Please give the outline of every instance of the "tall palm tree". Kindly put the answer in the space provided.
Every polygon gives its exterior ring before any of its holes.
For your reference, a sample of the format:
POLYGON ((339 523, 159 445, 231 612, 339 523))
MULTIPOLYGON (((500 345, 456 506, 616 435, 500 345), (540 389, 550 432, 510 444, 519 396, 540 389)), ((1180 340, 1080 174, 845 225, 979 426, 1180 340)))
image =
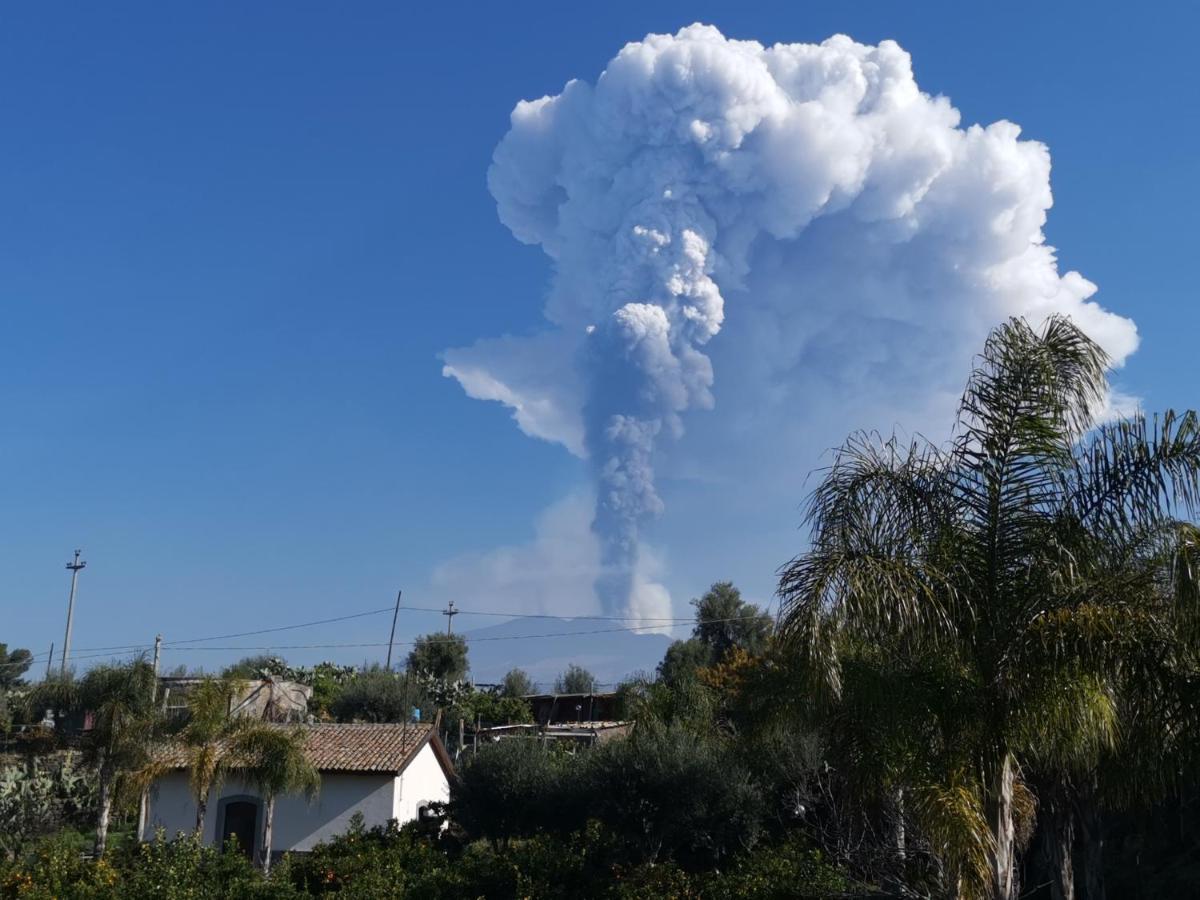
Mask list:
POLYGON ((265 874, 270 871, 275 802, 279 794, 302 793, 311 798, 320 787, 320 777, 305 753, 305 732, 303 728, 289 728, 258 726, 238 736, 233 745, 232 755, 244 778, 261 793, 265 802, 260 864, 265 874))
POLYGON ((811 548, 781 570, 782 631, 805 670, 835 703, 871 679, 860 677, 863 666, 885 670, 892 697, 903 696, 904 750, 890 760, 895 777, 909 785, 910 809, 950 865, 949 875, 963 895, 1012 900, 1017 894, 1015 854, 1035 806, 1027 773, 1087 770, 1116 743, 1123 690, 1161 680, 1164 647, 1178 648, 1186 625, 1200 620, 1195 567, 1174 566, 1172 591, 1163 588, 1163 562, 1191 554, 1187 526, 1172 517, 1177 506, 1190 513, 1200 490, 1200 433, 1194 413, 1096 424, 1108 392, 1106 354, 1069 320, 1053 316, 1039 331, 1016 319, 993 331, 966 386, 953 439, 944 448, 919 440, 905 446, 860 433, 845 443, 810 502, 811 548))
POLYGON ((238 694, 238 682, 235 678, 224 677, 220 678, 206 678, 192 688, 187 697, 187 720, 177 736, 186 756, 189 783, 196 806, 195 831, 198 836, 203 836, 211 791, 219 788, 229 768, 230 757, 227 751, 231 743, 251 728, 263 726, 253 720, 243 716, 230 715, 238 694))
POLYGON ((91 721, 82 738, 84 763, 95 768, 98 778, 98 811, 94 852, 100 858, 106 851, 110 819, 116 796, 138 786, 138 775, 151 763, 153 749, 162 732, 162 720, 154 701, 156 678, 152 666, 143 659, 128 664, 96 666, 77 681, 71 678, 47 681, 35 688, 32 697, 35 706, 88 717, 91 721))

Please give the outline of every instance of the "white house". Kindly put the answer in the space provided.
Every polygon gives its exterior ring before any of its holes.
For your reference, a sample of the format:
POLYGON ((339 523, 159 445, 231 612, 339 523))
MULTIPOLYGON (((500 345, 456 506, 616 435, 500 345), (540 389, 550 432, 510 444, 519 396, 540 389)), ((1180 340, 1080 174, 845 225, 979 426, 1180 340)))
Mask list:
MULTIPOLYGON (((306 732, 305 752, 321 776, 320 790, 311 801, 302 796, 289 795, 276 798, 273 832, 273 852, 304 851, 345 831, 355 813, 360 813, 367 827, 385 824, 391 818, 403 824, 418 817, 425 804, 448 801, 453 766, 432 724, 319 724, 298 726, 306 732)), ((227 779, 210 798, 203 841, 220 846, 233 834, 248 853, 255 855, 262 838, 263 799, 236 775, 227 779)), ((169 836, 194 829, 196 810, 181 749, 171 749, 165 756, 168 772, 156 780, 149 793, 146 826, 148 835, 161 827, 169 836)))

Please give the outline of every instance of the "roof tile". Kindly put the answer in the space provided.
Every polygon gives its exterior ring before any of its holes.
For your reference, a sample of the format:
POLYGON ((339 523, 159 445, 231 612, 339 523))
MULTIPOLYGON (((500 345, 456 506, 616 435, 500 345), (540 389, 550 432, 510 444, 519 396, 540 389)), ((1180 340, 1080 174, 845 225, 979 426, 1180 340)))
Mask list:
MULTIPOLYGON (((297 728, 305 732, 305 751, 317 771, 400 773, 432 733, 433 724, 342 724, 320 723, 308 725, 270 725, 276 728, 297 728)), ((168 768, 186 768, 188 755, 182 746, 176 744, 164 747, 159 759, 168 768)))

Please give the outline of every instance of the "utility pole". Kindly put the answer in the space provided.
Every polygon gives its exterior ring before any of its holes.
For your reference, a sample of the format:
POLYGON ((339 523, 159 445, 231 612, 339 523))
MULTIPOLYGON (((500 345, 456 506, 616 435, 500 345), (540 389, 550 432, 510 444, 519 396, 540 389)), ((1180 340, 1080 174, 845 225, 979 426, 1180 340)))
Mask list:
POLYGON ((392 668, 392 658, 394 638, 402 594, 402 590, 398 590, 389 640, 387 657, 386 670, 390 672, 392 668))
POLYGON ((62 654, 61 675, 66 676, 69 658, 73 624, 73 616, 78 573, 86 566, 86 562, 80 560, 81 551, 76 548, 73 562, 66 564, 66 568, 72 571, 67 620, 65 636, 62 654))
POLYGON ((50 646, 49 656, 47 661, 46 680, 49 680, 51 676, 52 667, 54 652, 54 643, 52 642, 50 646))
POLYGON ((447 636, 451 635, 452 631, 452 618, 460 612, 454 609, 454 603, 452 599, 448 603, 448 608, 441 613, 447 617, 447 636))
POLYGON ((153 655, 153 673, 155 677, 157 687, 157 679, 159 672, 161 653, 161 649, 163 641, 163 635, 157 634, 155 639, 153 655))

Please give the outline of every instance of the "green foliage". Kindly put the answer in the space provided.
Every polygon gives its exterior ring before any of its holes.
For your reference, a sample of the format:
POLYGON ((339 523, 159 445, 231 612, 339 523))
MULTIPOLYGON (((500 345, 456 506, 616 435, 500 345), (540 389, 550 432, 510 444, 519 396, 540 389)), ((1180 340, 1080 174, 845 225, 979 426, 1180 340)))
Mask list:
POLYGON ((305 731, 300 728, 255 727, 237 735, 233 742, 230 755, 245 781, 254 787, 265 800, 263 834, 259 863, 265 871, 269 871, 272 860, 274 808, 277 796, 292 793, 304 793, 311 801, 320 787, 320 777, 305 751, 305 731))
POLYGON ((437 633, 431 633, 417 638, 407 658, 407 670, 414 675, 424 676, 443 682, 458 682, 465 678, 469 670, 466 640, 460 635, 448 635, 437 633))
POLYGON ((534 693, 534 685, 528 674, 520 668, 514 668, 504 675, 501 687, 501 694, 506 697, 513 697, 520 698, 534 693))
POLYGON ((789 900, 793 898, 827 898, 848 896, 856 886, 846 875, 828 862, 820 851, 811 847, 803 838, 793 836, 780 845, 742 856, 727 872, 716 875, 709 880, 703 893, 705 900, 789 900))
POLYGON ((692 637, 711 648, 715 662, 720 662, 733 648, 738 647, 753 655, 759 655, 764 651, 773 627, 771 617, 756 606, 743 600, 739 590, 730 582, 717 582, 700 598, 692 600, 697 620, 692 637))
POLYGON ((460 718, 471 724, 478 723, 485 727, 491 726, 528 723, 532 721, 532 714, 529 704, 522 697, 508 695, 498 692, 474 690, 458 698, 446 713, 447 720, 451 722, 460 718))
POLYGON ((319 717, 330 714, 332 706, 346 685, 352 681, 357 671, 351 666, 338 665, 331 662, 322 662, 309 669, 300 669, 288 668, 283 676, 313 687, 309 705, 310 712, 319 717))
POLYGON ((22 683, 22 677, 32 664, 33 656, 28 649, 16 649, 9 651, 6 643, 0 643, 0 692, 5 691, 22 683))
POLYGON ((568 832, 582 826, 585 817, 581 792, 585 778, 583 759, 555 751, 533 740, 511 739, 485 748, 476 756, 469 757, 458 782, 453 788, 452 818, 472 837, 485 838, 498 845, 545 830, 568 832))
POLYGON ((658 677, 667 684, 677 686, 688 680, 697 678, 699 670, 714 663, 715 655, 711 646, 698 638, 694 637, 686 640, 676 640, 668 648, 657 670, 658 677))
POLYGON ((151 767, 153 749, 164 732, 164 720, 154 698, 157 681, 152 668, 143 658, 127 664, 97 666, 77 681, 70 677, 41 683, 31 693, 33 708, 41 707, 91 717, 91 726, 84 734, 81 741, 84 762, 96 769, 98 780, 98 808, 95 853, 101 857, 105 850, 110 817, 115 804, 131 800, 143 787, 144 777, 151 767))
POLYGON ((282 794, 293 793, 304 793, 312 797, 320 787, 320 778, 304 751, 305 731, 301 728, 257 727, 236 735, 231 751, 232 764, 243 778, 269 800, 282 794))
POLYGON ((224 678, 251 680, 258 680, 278 672, 287 665, 282 659, 268 655, 251 655, 241 659, 222 670, 221 675, 224 678))
MULTIPOLYGON (((342 688, 359 676, 359 670, 352 666, 337 664, 326 660, 312 667, 291 666, 283 658, 260 656, 247 658, 225 670, 225 676, 251 678, 273 677, 304 684, 313 688, 308 710, 317 717, 326 716, 342 688)), ((364 671, 372 671, 380 667, 376 666, 364 671)))
POLYGON ((79 765, 74 754, 58 753, 11 763, 0 769, 0 854, 19 854, 36 838, 68 828, 85 827, 94 815, 97 785, 94 772, 79 765))
POLYGON ((669 860, 652 865, 620 861, 613 855, 619 846, 598 822, 563 836, 543 833, 513 841, 500 850, 482 841, 461 846, 456 837, 412 825, 363 829, 360 819, 347 833, 304 854, 286 855, 267 878, 239 853, 204 847, 191 835, 168 841, 160 834, 149 844, 124 843, 99 863, 85 859, 69 839, 48 840, 27 857, 7 865, 0 860, 0 899, 7 900, 210 900, 229 897, 250 900, 298 900, 328 896, 346 900, 458 900, 462 898, 536 897, 540 900, 651 900, 655 898, 808 898, 845 896, 852 884, 816 852, 798 839, 740 855, 727 870, 693 872, 669 860))
POLYGON ((652 863, 661 858, 672 858, 691 868, 715 864, 738 850, 753 847, 760 834, 765 804, 760 790, 733 748, 717 737, 701 735, 683 726, 647 722, 638 724, 630 738, 610 742, 585 755, 586 773, 584 780, 589 813, 620 839, 633 860, 652 863))
POLYGON ((1126 770, 1146 775, 1176 771, 1187 754, 1177 736, 1195 734, 1200 723, 1191 694, 1197 673, 1200 585, 1196 528, 1173 517, 1175 508, 1191 514, 1200 491, 1200 428, 1194 413, 1096 424, 1108 388, 1105 352, 1068 320, 1052 316, 1039 331, 1015 319, 992 332, 963 393, 954 439, 944 446, 856 435, 849 437, 810 500, 811 549, 784 568, 780 583, 785 638, 823 714, 825 732, 861 781, 884 793, 903 787, 912 800, 906 809, 965 896, 1009 896, 1014 857, 1033 826, 1032 778, 1066 785, 1121 748, 1120 716, 1129 717, 1157 748, 1129 758, 1126 770))
POLYGON ((631 738, 614 741, 575 756, 548 748, 533 740, 507 740, 486 749, 468 763, 453 793, 453 817, 471 836, 486 838, 498 845, 543 832, 567 834, 581 829, 589 818, 597 820, 619 849, 619 857, 636 864, 670 858, 692 867, 710 865, 736 850, 752 847, 759 835, 764 806, 762 795, 731 747, 714 737, 706 737, 680 725, 639 724, 631 738))
POLYGON ((116 848, 111 855, 97 862, 87 861, 68 837, 48 841, 39 846, 28 858, 10 867, 0 880, 0 897, 24 900, 222 900, 233 897, 249 900, 300 900, 304 895, 297 892, 285 877, 266 881, 240 853, 225 853, 203 846, 191 835, 168 842, 161 837, 150 843, 127 842, 116 848))
POLYGON ((586 694, 593 693, 596 689, 596 679, 588 670, 576 664, 572 663, 555 681, 554 692, 558 694, 586 694))
POLYGON ((407 720, 412 709, 409 676, 395 674, 377 666, 360 673, 341 686, 330 705, 329 711, 337 722, 364 722, 373 723, 402 722, 407 720))

